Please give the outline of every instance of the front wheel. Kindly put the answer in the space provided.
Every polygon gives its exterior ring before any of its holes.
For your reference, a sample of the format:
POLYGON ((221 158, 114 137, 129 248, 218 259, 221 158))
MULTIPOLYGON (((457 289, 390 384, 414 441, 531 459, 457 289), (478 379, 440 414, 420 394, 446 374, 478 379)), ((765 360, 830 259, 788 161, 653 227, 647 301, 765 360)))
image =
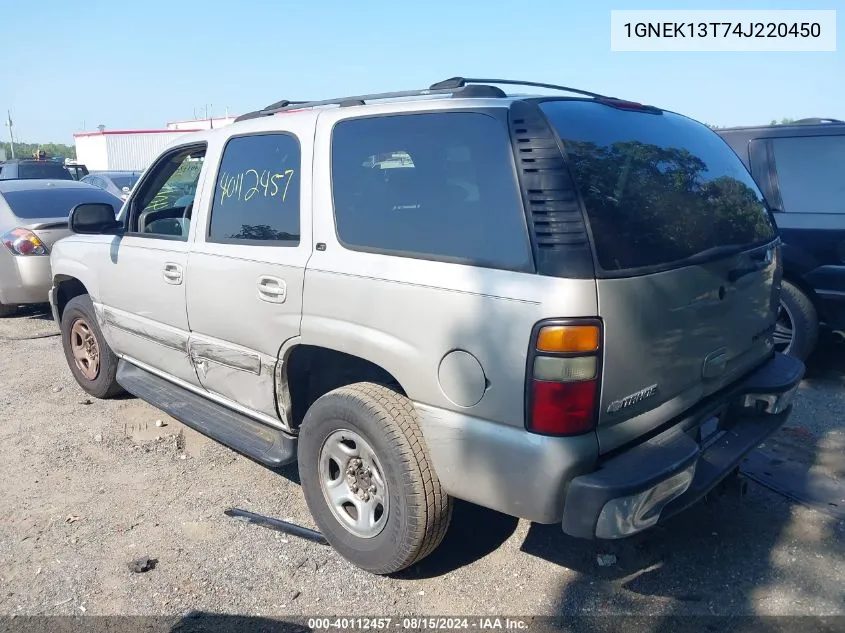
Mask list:
POLYGON ((116 380, 118 358, 106 343, 95 317, 93 306, 89 295, 81 295, 71 299, 66 305, 61 318, 61 331, 63 347, 67 362, 78 384, 88 393, 96 398, 107 399, 120 394, 123 390, 116 380))
POLYGON ((376 574, 389 574, 403 570, 433 552, 444 538, 451 518, 452 501, 442 488, 432 466, 413 405, 409 400, 387 387, 371 383, 358 383, 326 393, 310 407, 303 421, 298 444, 298 459, 300 478, 306 502, 320 530, 338 553, 358 567, 376 574))

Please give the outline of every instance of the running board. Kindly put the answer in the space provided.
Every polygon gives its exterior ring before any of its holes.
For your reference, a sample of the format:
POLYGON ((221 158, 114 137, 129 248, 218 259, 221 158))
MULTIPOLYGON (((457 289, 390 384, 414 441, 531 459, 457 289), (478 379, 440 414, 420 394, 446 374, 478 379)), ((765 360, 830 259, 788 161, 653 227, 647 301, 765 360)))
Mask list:
POLYGON ((278 468, 296 460, 297 440, 276 429, 210 400, 123 360, 119 360, 116 380, 128 392, 158 408, 191 428, 268 467, 278 468))

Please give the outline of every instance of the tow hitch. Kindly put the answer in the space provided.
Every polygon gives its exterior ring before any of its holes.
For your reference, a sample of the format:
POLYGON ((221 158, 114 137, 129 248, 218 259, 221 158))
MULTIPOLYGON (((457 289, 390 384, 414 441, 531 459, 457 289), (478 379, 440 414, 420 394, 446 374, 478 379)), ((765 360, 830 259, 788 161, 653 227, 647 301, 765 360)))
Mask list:
POLYGON ((737 467, 711 491, 706 495, 705 500, 709 501, 718 497, 727 497, 735 499, 741 499, 746 496, 748 485, 748 479, 742 475, 739 468, 737 467))

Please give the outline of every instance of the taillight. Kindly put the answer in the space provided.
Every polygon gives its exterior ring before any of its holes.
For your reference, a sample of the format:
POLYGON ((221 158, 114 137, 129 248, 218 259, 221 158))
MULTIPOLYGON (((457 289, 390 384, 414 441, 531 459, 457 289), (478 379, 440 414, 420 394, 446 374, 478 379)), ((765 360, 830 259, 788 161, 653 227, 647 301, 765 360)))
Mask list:
POLYGON ((533 333, 529 357, 526 417, 526 428, 531 432, 548 435, 563 436, 578 435, 592 431, 595 427, 600 381, 600 362, 602 338, 601 323, 595 320, 545 322, 538 324, 533 333))
POLYGON ((47 255, 48 252, 46 247, 40 239, 32 232, 26 229, 20 228, 15 228, 0 236, 2 242, 13 254, 18 256, 37 255, 47 255))

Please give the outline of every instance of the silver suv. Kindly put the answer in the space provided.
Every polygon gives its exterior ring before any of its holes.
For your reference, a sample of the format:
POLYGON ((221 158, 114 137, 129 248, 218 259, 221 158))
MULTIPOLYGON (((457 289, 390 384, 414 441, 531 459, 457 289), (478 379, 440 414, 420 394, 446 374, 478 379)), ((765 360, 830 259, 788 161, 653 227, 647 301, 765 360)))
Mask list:
POLYGON ((563 87, 535 83, 559 96, 508 96, 499 86, 523 82, 454 78, 421 90, 303 103, 281 102, 243 117, 229 127, 182 136, 147 169, 116 218, 109 205, 79 205, 70 216, 72 235, 54 245, 52 303, 70 369, 85 391, 103 399, 125 390, 264 465, 277 467, 297 460, 304 497, 319 529, 338 552, 359 567, 381 575, 401 570, 430 554, 445 537, 454 497, 561 529, 575 537, 613 539, 639 532, 675 514, 736 473, 742 458, 786 421, 803 362, 774 352, 772 340, 782 278, 778 235, 760 191, 735 153, 708 127, 669 111, 563 87))

